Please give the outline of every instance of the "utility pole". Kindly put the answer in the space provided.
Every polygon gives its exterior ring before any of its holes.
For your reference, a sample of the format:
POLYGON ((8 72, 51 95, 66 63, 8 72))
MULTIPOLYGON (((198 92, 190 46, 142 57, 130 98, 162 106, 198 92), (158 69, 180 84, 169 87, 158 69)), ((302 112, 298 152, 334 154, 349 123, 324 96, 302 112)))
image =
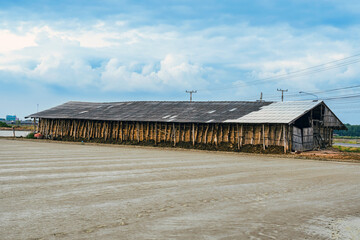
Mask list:
POLYGON ((282 93, 281 99, 283 103, 284 93, 285 92, 289 91, 288 90, 288 89, 285 90, 281 89, 277 89, 277 91, 281 91, 282 93))
POLYGON ((190 90, 192 91, 185 90, 187 91, 185 92, 190 94, 190 102, 192 102, 192 95, 193 93, 197 93, 197 90, 190 90))

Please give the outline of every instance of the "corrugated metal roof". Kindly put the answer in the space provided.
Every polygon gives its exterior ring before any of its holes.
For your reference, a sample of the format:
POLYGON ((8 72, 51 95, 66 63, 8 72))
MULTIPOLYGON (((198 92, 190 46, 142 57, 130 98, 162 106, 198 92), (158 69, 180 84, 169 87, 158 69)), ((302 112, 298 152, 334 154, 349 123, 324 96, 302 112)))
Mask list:
POLYGON ((306 112, 322 102, 311 101, 291 102, 261 102, 257 101, 253 102, 238 101, 200 102, 167 102, 151 101, 99 103, 83 102, 75 102, 71 101, 53 108, 27 116, 29 117, 59 119, 73 119, 96 120, 123 121, 141 121, 164 122, 177 122, 220 123, 224 122, 231 123, 289 123, 296 119, 306 112))
POLYGON ((236 119, 229 119, 224 122, 239 123, 289 123, 295 120, 307 112, 321 103, 322 102, 316 101, 294 101, 292 102, 275 102, 269 105, 261 107, 259 110, 250 113, 246 115, 240 117, 236 119))

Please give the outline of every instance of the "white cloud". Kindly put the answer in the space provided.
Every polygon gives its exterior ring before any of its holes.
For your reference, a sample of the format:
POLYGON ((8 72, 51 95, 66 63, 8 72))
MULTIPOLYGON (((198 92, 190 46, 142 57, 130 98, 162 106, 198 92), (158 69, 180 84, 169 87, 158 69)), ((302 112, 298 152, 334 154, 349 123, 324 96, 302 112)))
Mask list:
POLYGON ((35 39, 35 35, 31 33, 26 33, 22 35, 16 34, 6 29, 1 30, 0 28, 0 53, 5 53, 10 52, 15 50, 19 50, 25 48, 25 47, 36 46, 35 39))
POLYGON ((161 59, 159 70, 155 68, 154 64, 150 64, 143 66, 140 72, 135 72, 130 69, 129 66, 125 66, 120 63, 118 59, 112 59, 106 64, 105 69, 101 74, 101 85, 104 90, 127 91, 141 90, 146 91, 159 91, 170 88, 171 89, 185 89, 193 87, 202 86, 206 85, 206 80, 202 77, 205 71, 203 67, 195 64, 191 64, 184 56, 168 54, 162 61, 161 59))
MULTIPOLYGON (((277 76, 325 62, 338 59, 352 54, 357 45, 358 34, 354 33, 357 27, 353 26, 344 30, 327 26, 304 30, 295 29, 287 25, 277 25, 262 27, 242 23, 234 25, 210 27, 195 31, 184 28, 177 28, 171 25, 145 26, 130 28, 125 21, 100 21, 90 26, 76 26, 76 29, 59 29, 54 26, 46 25, 27 27, 21 27, 16 34, 7 29, 0 30, 0 36, 4 39, 4 44, 0 46, 0 70, 26 77, 27 81, 33 81, 73 88, 91 87, 107 91, 154 91, 199 88, 203 89, 214 84, 217 85, 230 86, 235 82, 249 82, 260 79, 277 76), (332 38, 335 33, 339 36, 348 34, 349 38, 332 38), (97 62, 97 67, 92 66, 93 61, 97 62)), ((351 66, 313 75, 290 79, 285 79, 280 83, 293 88, 314 89, 325 82, 336 84, 339 79, 350 81, 360 73, 359 69, 351 66)))

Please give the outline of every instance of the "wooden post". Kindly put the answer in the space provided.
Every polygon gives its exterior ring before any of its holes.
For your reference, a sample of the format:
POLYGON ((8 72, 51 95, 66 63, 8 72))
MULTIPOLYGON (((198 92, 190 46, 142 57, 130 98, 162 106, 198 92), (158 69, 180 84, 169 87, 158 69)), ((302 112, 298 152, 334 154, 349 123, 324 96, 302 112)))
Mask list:
POLYGON ((196 124, 195 129, 195 143, 197 143, 198 136, 199 126, 200 125, 196 124))
POLYGON ((289 124, 288 129, 288 149, 290 153, 292 150, 292 131, 293 133, 292 128, 289 124))
POLYGON ((173 123, 173 135, 174 147, 176 144, 176 134, 175 123, 173 123))
POLYGON ((192 124, 192 137, 193 147, 195 144, 195 127, 193 122, 192 124))
POLYGON ((218 124, 217 124, 214 126, 216 127, 212 126, 214 128, 213 132, 214 137, 212 138, 214 138, 214 142, 217 147, 218 141, 218 124))
POLYGON ((230 142, 231 140, 231 124, 228 125, 227 136, 227 142, 230 142))
POLYGON ((243 124, 241 124, 240 131, 240 137, 239 141, 240 139, 239 144, 239 150, 242 146, 243 142, 243 124))
POLYGON ((36 132, 36 118, 33 119, 34 125, 34 132, 36 132))
POLYGON ((183 127, 183 131, 181 131, 181 125, 180 123, 179 132, 179 141, 182 140, 180 141, 185 142, 186 134, 186 125, 184 122, 183 127))
POLYGON ((155 146, 157 143, 157 124, 155 121, 154 125, 155 123, 155 138, 154 136, 155 140, 155 146))
MULTIPOLYGON (((282 134, 283 131, 283 129, 280 124, 279 128, 280 126, 280 131, 278 140, 278 144, 276 145, 281 146, 281 139, 283 132, 282 134)), ((276 133, 275 134, 276 136, 276 133)))
POLYGON ((238 149, 240 149, 240 134, 239 129, 239 125, 237 122, 236 127, 236 131, 237 137, 236 138, 238 146, 238 149))
POLYGON ((147 127, 146 136, 146 140, 150 140, 150 126, 148 121, 147 123, 147 127))
POLYGON ((202 140, 204 132, 204 126, 202 123, 199 128, 201 127, 201 129, 198 136, 199 136, 198 139, 198 143, 202 143, 202 140))
POLYGON ((123 140, 123 132, 122 128, 123 128, 122 124, 122 120, 119 124, 120 124, 119 129, 119 138, 122 143, 123 140))
POLYGON ((137 141, 140 142, 139 129, 139 124, 140 123, 136 122, 136 126, 137 136, 137 141))
POLYGON ((283 133, 284 147, 284 153, 286 153, 286 128, 284 124, 283 127, 283 133))
POLYGON ((12 127, 13 133, 13 134, 14 139, 16 135, 15 134, 15 127, 14 126, 12 127))
POLYGON ((252 134, 251 141, 251 145, 253 145, 254 141, 254 126, 252 126, 252 134))
POLYGON ((104 140, 106 141, 108 137, 108 124, 105 120, 103 124, 104 126, 104 140))
POLYGON ((270 146, 269 145, 269 140, 270 130, 270 126, 268 123, 267 130, 267 134, 266 143, 266 147, 270 146))
POLYGON ((90 139, 90 132, 89 121, 87 121, 87 137, 89 141, 90 139))
POLYGON ((265 150, 265 133, 264 124, 262 124, 262 128, 263 142, 263 150, 265 150))
POLYGON ((75 119, 74 122, 74 135, 73 133, 74 137, 74 141, 76 138, 76 130, 77 124, 75 119))
POLYGON ((219 145, 222 141, 223 143, 223 128, 221 123, 220 125, 220 130, 219 141, 219 145))
POLYGON ((179 142, 180 142, 180 135, 181 123, 179 123, 178 127, 179 125, 179 130, 177 131, 176 123, 175 126, 175 135, 177 135, 177 138, 175 140, 179 142))
POLYGON ((204 136, 204 141, 205 145, 207 142, 207 133, 209 128, 209 124, 207 124, 204 136))

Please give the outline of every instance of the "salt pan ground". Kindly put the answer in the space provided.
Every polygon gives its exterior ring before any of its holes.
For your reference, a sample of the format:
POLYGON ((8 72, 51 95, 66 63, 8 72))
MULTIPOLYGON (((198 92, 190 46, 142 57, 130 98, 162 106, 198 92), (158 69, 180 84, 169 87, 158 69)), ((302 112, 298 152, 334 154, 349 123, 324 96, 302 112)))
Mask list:
POLYGON ((360 239, 360 164, 354 163, 331 162, 245 154, 121 146, 103 146, 66 143, 49 143, 38 141, 24 141, 0 139, 0 239, 307 239, 360 239))

